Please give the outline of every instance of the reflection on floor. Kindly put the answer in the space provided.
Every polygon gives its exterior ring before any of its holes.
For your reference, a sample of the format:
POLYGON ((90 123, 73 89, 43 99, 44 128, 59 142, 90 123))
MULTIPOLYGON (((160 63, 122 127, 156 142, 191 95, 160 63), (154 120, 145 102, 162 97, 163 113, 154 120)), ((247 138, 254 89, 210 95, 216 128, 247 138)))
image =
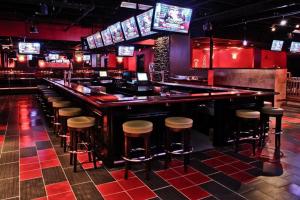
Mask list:
MULTIPOLYGON (((292 113, 286 113, 283 124, 284 132, 282 139, 282 148, 285 155, 280 164, 271 164, 259 158, 253 158, 249 156, 250 152, 248 145, 243 145, 244 150, 237 154, 232 152, 231 148, 223 149, 212 149, 195 153, 192 160, 188 173, 183 173, 182 162, 175 159, 170 169, 163 170, 161 161, 153 161, 153 172, 150 181, 145 181, 141 165, 133 167, 128 180, 123 180, 123 169, 107 169, 101 166, 96 171, 88 163, 78 173, 73 173, 69 163, 69 156, 63 152, 59 145, 58 139, 47 130, 33 96, 26 96, 0 96, 0 145, 1 149, 0 166, 0 199, 114 199, 168 199, 172 200, 181 199, 223 199, 227 200, 238 199, 300 199, 300 141, 299 130, 300 114, 292 113)), ((274 139, 271 134, 268 146, 272 147, 274 139)), ((269 156, 268 151, 264 150, 260 155, 269 156)), ((82 162, 87 159, 85 155, 80 157, 82 162)))

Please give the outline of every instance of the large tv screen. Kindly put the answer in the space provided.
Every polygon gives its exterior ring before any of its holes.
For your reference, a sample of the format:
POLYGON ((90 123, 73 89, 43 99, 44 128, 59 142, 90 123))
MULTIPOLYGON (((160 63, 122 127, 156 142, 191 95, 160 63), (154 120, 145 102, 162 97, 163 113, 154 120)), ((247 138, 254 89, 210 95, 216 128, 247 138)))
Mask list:
POLYGON ((125 57, 132 57, 134 54, 134 46, 119 46, 118 49, 118 56, 125 57))
POLYGON ((93 35, 87 37, 87 42, 90 50, 91 49, 95 49, 96 47, 95 41, 93 35))
POLYGON ((102 38, 105 46, 108 46, 113 44, 113 40, 112 39, 111 34, 108 28, 102 31, 101 32, 102 38))
POLYGON ((291 42, 291 44, 290 51, 295 53, 299 53, 300 51, 300 42, 291 42))
POLYGON ((114 24, 110 26, 109 25, 109 29, 111 33, 112 37, 114 43, 118 43, 124 41, 124 37, 123 32, 121 27, 121 23, 119 22, 118 22, 114 24))
POLYGON ((182 33, 188 33, 192 15, 192 9, 175 6, 159 3, 157 3, 155 9, 153 20, 152 29, 155 30, 166 31, 182 33))
POLYGON ((132 17, 126 20, 121 23, 124 34, 126 40, 135 39, 133 38, 138 38, 139 36, 139 34, 136 22, 135 17, 132 17))
POLYGON ((281 51, 283 46, 284 41, 280 40, 273 40, 271 48, 272 51, 281 51))
POLYGON ((142 36, 146 36, 151 35, 156 33, 157 32, 151 31, 151 27, 153 14, 153 9, 151 9, 139 15, 137 15, 137 21, 140 31, 140 32, 142 36))
POLYGON ((103 47, 103 43, 102 38, 100 32, 98 32, 93 35, 96 47, 98 48, 103 47))
POLYGON ((19 54, 40 54, 40 43, 31 43, 23 42, 19 42, 18 47, 19 54))

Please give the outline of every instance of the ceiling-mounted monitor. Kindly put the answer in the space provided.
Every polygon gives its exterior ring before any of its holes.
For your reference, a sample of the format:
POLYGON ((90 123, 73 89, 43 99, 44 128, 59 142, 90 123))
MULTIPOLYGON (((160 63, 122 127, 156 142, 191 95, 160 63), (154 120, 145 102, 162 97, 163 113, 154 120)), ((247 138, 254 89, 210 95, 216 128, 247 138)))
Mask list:
POLYGON ((93 35, 87 37, 87 42, 90 50, 91 49, 95 49, 96 47, 95 41, 93 35))
POLYGON ((291 42, 290 51, 294 53, 300 53, 300 42, 291 42))
POLYGON ((273 40, 272 43, 271 50, 274 51, 282 51, 282 49, 284 41, 280 40, 273 40))
POLYGON ((106 29, 102 31, 101 30, 101 34, 103 41, 104 45, 107 46, 111 45, 113 44, 113 40, 112 39, 111 34, 108 28, 106 29))
POLYGON ((123 57, 130 57, 134 56, 134 48, 135 50, 134 46, 119 46, 118 49, 118 56, 123 57))
POLYGON ((109 30, 110 30, 113 41, 115 43, 123 42, 124 40, 124 35, 121 27, 121 23, 119 22, 118 22, 114 24, 110 26, 109 25, 109 30))
POLYGON ((154 12, 152 28, 153 30, 162 31, 174 32, 181 33, 188 33, 192 16, 192 9, 175 6, 161 3, 156 3, 155 9, 154 12))
POLYGON ((140 32, 143 37, 146 36, 151 35, 157 33, 153 31, 151 31, 151 27, 153 15, 153 9, 151 9, 141 14, 136 16, 138 25, 140 32))
POLYGON ((96 47, 98 48, 103 47, 103 43, 102 38, 100 32, 98 32, 93 35, 96 47))
POLYGON ((40 43, 33 43, 23 42, 19 42, 18 46, 18 50, 19 54, 40 54, 40 43))
POLYGON ((136 17, 132 17, 122 22, 121 23, 124 34, 126 40, 129 40, 134 39, 139 37, 139 34, 136 21, 135 18, 136 17))

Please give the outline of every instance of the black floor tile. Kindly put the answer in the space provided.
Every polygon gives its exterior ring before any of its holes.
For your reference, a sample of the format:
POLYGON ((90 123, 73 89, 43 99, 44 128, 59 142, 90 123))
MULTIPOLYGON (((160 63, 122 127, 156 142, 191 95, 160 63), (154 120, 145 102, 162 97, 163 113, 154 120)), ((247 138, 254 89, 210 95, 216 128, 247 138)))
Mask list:
POLYGON ((192 157, 197 159, 201 161, 201 160, 205 160, 211 158, 209 156, 201 152, 196 152, 192 154, 192 157))
POLYGON ((46 196, 46 194, 42 178, 36 178, 38 179, 34 179, 23 181, 22 180, 20 184, 21 190, 20 188, 21 195, 21 199, 27 200, 46 196))
POLYGON ((261 176, 263 172, 261 169, 257 168, 254 168, 247 170, 248 173, 256 177, 261 176))
POLYGON ((52 148, 51 142, 49 141, 38 141, 40 142, 36 142, 37 151, 38 150, 40 150, 52 148))
POLYGON ((211 167, 210 167, 199 161, 194 159, 195 160, 191 160, 190 165, 194 168, 207 175, 210 174, 212 174, 218 172, 218 171, 211 167))
POLYGON ((19 179, 17 176, 16 178, 0 180, 0 199, 2 199, 14 197, 19 196, 19 179))
POLYGON ((101 195, 98 191, 95 186, 92 182, 88 182, 90 183, 85 183, 72 186, 74 192, 77 199, 78 200, 101 200, 103 199, 101 195))
POLYGON ((149 188, 153 190, 164 187, 168 186, 169 184, 154 173, 151 171, 150 175, 150 179, 148 180, 147 181, 145 177, 145 173, 146 172, 142 171, 134 173, 149 187, 149 188))
POLYGON ((46 185, 50 184, 55 183, 61 182, 66 180, 65 176, 61 167, 54 167, 50 168, 42 169, 42 171, 44 179, 46 185))
POLYGON ((59 155, 58 157, 60 161, 63 168, 69 168, 71 166, 70 163, 70 158, 69 154, 65 154, 67 155, 59 155))
POLYGON ((1 157, 0 158, 0 164, 15 162, 18 162, 19 160, 19 151, 14 151, 12 152, 2 153, 1 157))
POLYGON ((257 161, 253 158, 252 158, 239 154, 232 151, 229 151, 224 153, 227 154, 235 158, 239 159, 239 160, 247 163, 257 161))
POLYGON ((71 185, 82 183, 90 181, 89 177, 88 176, 84 170, 80 169, 79 168, 75 174, 73 171, 73 167, 69 168, 65 168, 63 169, 67 177, 67 178, 71 185))
POLYGON ((69 153, 68 152, 64 152, 64 149, 59 145, 55 145, 54 148, 56 152, 56 153, 58 156, 63 155, 68 155, 69 157, 69 153))
POLYGON ((175 189, 175 188, 171 186, 169 187, 168 187, 161 189, 153 191, 157 194, 157 196, 163 200, 185 200, 189 199, 187 198, 175 189))
POLYGON ((230 189, 234 191, 239 191, 239 188, 240 190, 242 184, 238 181, 228 176, 221 172, 208 176, 217 182, 222 183, 220 184, 224 185, 230 189))
POLYGON ((12 136, 8 137, 5 137, 4 146, 3 145, 3 150, 2 152, 14 151, 19 150, 19 137, 17 136, 12 136))
POLYGON ((20 156, 21 158, 30 157, 37 156, 37 152, 36 147, 28 147, 26 148, 21 148, 20 151, 20 156))
POLYGON ((10 178, 17 177, 19 174, 19 163, 18 162, 14 163, 4 164, 0 165, 0 179, 10 178))
POLYGON ((97 168, 99 169, 91 169, 87 170, 87 172, 96 185, 105 183, 114 181, 114 178, 110 175, 106 169, 102 168, 97 168))

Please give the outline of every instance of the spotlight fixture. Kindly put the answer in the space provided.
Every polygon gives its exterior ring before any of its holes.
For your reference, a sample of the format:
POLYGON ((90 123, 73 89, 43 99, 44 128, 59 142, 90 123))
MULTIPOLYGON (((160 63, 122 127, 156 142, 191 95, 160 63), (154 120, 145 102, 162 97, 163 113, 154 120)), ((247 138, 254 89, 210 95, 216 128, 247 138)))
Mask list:
POLYGON ((287 20, 283 18, 280 22, 281 27, 282 26, 286 26, 287 24, 287 20))
POLYGON ((271 31, 274 32, 276 31, 276 27, 274 25, 272 28, 271 26, 271 31))
POLYGON ((247 46, 248 45, 248 41, 246 40, 247 39, 243 40, 243 46, 247 46))
POLYGON ((298 24, 294 27, 298 29, 299 27, 300 29, 300 25, 298 24))

